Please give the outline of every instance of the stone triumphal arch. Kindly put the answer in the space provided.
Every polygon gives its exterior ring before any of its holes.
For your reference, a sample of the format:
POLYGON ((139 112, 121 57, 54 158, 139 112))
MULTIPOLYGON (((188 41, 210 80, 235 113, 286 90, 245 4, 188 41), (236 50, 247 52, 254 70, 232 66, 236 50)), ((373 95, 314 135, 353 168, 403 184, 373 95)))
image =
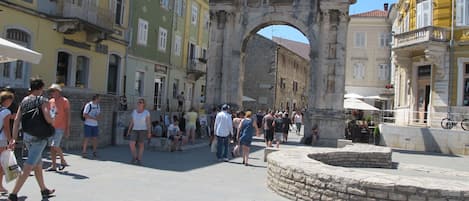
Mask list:
POLYGON ((343 137, 345 129, 343 107, 343 101, 345 81, 345 68, 346 38, 348 23, 348 13, 350 4, 354 4, 356 0, 210 0, 210 39, 207 76, 207 93, 206 100, 208 105, 215 105, 223 103, 235 103, 242 106, 242 87, 244 71, 245 46, 249 37, 265 26, 276 24, 282 24, 289 25, 298 29, 309 39, 310 47, 310 78, 307 91, 308 107, 305 116, 305 133, 309 134, 312 125, 318 124, 321 135, 321 144, 328 146, 334 146, 339 138, 343 137))

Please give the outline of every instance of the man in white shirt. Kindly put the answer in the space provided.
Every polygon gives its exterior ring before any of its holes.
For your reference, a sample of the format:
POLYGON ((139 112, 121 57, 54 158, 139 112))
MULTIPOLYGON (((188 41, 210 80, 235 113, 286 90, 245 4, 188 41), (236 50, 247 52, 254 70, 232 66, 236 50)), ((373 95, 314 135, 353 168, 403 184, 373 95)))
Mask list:
POLYGON ((228 161, 228 147, 229 137, 232 133, 233 134, 231 113, 230 115, 228 112, 229 108, 230 109, 229 105, 225 104, 222 107, 222 111, 217 114, 215 121, 214 130, 215 128, 215 134, 217 138, 217 150, 216 154, 218 161, 224 160, 225 162, 228 161))

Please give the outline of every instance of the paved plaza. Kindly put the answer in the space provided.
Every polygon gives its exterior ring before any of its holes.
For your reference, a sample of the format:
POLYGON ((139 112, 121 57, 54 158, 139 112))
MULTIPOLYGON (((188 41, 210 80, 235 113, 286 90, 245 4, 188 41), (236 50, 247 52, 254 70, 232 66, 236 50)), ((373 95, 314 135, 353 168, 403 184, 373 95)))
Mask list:
MULTIPOLYGON (((45 178, 47 186, 56 189, 56 197, 50 198, 51 201, 167 201, 194 201, 198 200, 211 201, 287 201, 267 188, 266 183, 267 175, 266 164, 263 160, 263 152, 264 144, 259 137, 253 144, 250 162, 252 166, 247 167, 241 164, 241 158, 234 158, 229 162, 218 162, 206 143, 181 152, 146 151, 144 155, 143 166, 130 165, 130 154, 127 146, 107 147, 99 150, 99 159, 83 159, 78 152, 67 153, 66 158, 70 165, 62 172, 45 172, 45 178)), ((469 178, 469 158, 464 156, 453 156, 405 151, 394 151, 393 156, 393 161, 398 162, 403 174, 441 177, 442 173, 453 179, 469 178)), ((34 177, 30 177, 19 194, 21 200, 41 200, 39 190, 35 181, 34 177)), ((290 133, 290 143, 280 146, 284 149, 298 146, 299 136, 290 133)), ((6 185, 7 189, 12 189, 14 181, 6 185)), ((372 169, 371 171, 396 171, 388 170, 372 169)), ((0 201, 6 200, 6 196, 1 196, 0 201)), ((50 160, 46 159, 46 166, 50 160)))

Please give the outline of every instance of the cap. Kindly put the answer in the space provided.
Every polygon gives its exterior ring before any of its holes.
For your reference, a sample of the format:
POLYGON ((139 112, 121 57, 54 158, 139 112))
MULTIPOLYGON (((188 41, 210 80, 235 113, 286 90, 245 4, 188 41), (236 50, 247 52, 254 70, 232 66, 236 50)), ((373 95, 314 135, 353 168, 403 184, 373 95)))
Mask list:
POLYGON ((58 84, 54 84, 56 83, 52 84, 49 88, 49 90, 56 90, 60 92, 62 91, 62 89, 60 85, 58 84))
POLYGON ((222 106, 222 110, 229 110, 230 108, 231 107, 227 104, 225 104, 222 106))

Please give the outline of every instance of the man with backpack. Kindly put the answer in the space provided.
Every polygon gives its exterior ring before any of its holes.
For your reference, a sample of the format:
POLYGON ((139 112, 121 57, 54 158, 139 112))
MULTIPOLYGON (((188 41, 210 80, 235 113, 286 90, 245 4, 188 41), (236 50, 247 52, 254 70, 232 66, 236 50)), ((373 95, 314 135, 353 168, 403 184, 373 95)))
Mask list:
POLYGON ((82 111, 82 115, 84 119, 84 137, 82 153, 82 157, 85 158, 87 157, 87 147, 89 139, 91 139, 91 141, 93 149, 93 157, 97 157, 97 148, 98 140, 97 142, 98 132, 98 119, 99 121, 101 111, 100 110, 100 104, 99 106, 100 96, 97 94, 93 96, 92 101, 88 102, 84 107, 82 111))

